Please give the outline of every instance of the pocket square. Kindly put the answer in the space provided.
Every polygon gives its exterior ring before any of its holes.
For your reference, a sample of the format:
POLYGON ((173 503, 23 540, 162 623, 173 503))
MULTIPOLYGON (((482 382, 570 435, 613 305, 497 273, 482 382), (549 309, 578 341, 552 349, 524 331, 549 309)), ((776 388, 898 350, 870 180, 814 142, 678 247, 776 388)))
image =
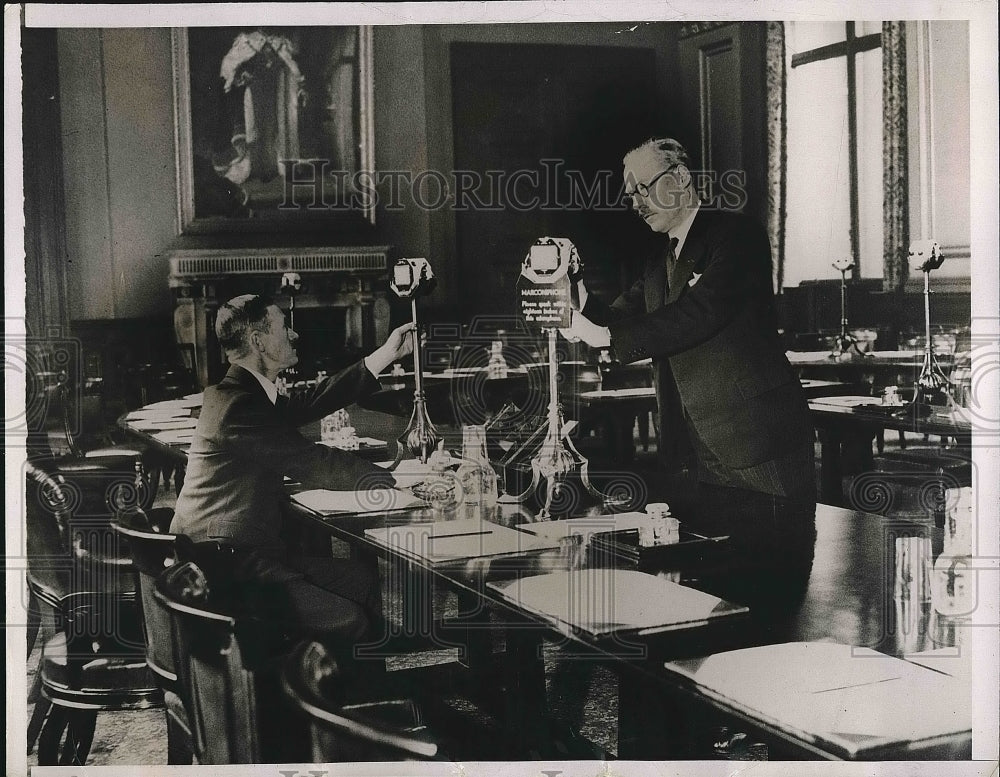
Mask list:
POLYGON ((692 273, 692 276, 688 282, 688 286, 692 287, 699 281, 702 274, 700 273, 692 273))

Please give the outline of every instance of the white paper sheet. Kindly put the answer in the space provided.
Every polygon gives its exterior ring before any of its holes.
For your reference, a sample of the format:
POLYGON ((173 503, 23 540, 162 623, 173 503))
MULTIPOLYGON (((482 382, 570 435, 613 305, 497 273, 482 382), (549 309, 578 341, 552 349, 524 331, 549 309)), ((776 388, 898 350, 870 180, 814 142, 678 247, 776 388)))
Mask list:
POLYGON ((881 405, 881 398, 877 397, 854 395, 849 396, 840 396, 820 397, 809 400, 810 402, 845 407, 853 407, 871 405, 881 405))
POLYGON ((154 433, 153 437, 159 441, 168 444, 176 444, 189 442, 193 441, 194 435, 193 430, 178 429, 180 430, 168 430, 154 433))
POLYGON ((390 510, 397 510, 424 506, 425 502, 411 494, 397 489, 373 489, 365 491, 338 491, 323 489, 313 489, 294 494, 291 498, 305 507, 321 514, 336 514, 378 512, 390 510))
POLYGON ((629 388, 587 391, 580 394, 580 398, 585 399, 616 398, 638 398, 651 397, 655 395, 655 391, 653 387, 637 387, 633 388, 629 388))
POLYGON ((700 688, 786 730, 795 730, 809 737, 835 742, 850 752, 882 742, 909 742, 970 730, 968 685, 952 677, 868 649, 834 643, 800 642, 757 647, 721 653, 698 661, 669 663, 666 667, 692 678, 700 688))
POLYGON ((473 518, 367 529, 365 533, 373 540, 400 553, 406 554, 433 564, 478 558, 492 558, 558 548, 558 543, 518 532, 504 526, 473 518))
POLYGON ((970 684, 973 676, 971 655, 969 648, 949 647, 940 648, 906 655, 906 660, 960 680, 964 683, 970 684))
POLYGON ((159 431, 185 429, 194 429, 197 425, 199 419, 191 418, 172 418, 170 419, 140 419, 130 423, 130 426, 141 431, 159 431))
POLYGON ((922 356, 923 352, 914 350, 879 350, 872 353, 873 358, 894 359, 906 359, 911 358, 915 359, 922 356))
POLYGON ((165 400, 147 405, 142 408, 144 410, 164 410, 189 408, 195 406, 191 404, 191 400, 187 399, 172 399, 170 400, 165 400))
POLYGON ((172 408, 161 409, 140 408, 129 413, 126 417, 126 421, 141 420, 162 420, 189 417, 192 409, 183 407, 170 407, 172 408))
POLYGON ((509 583, 488 583, 490 587, 527 610, 596 635, 628 630, 664 630, 702 623, 716 617, 746 612, 746 608, 725 602, 717 597, 642 572, 616 569, 584 569, 522 578, 509 583))
POLYGON ((792 351, 786 352, 786 357, 791 364, 803 362, 818 361, 828 359, 833 363, 834 359, 829 359, 831 353, 828 349, 823 351, 818 351, 798 352, 792 351))

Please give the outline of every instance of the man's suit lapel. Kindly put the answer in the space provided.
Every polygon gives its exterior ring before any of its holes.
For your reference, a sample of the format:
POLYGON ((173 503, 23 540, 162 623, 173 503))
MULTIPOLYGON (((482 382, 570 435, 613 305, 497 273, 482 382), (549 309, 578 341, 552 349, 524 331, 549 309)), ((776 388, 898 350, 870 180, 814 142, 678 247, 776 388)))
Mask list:
POLYGON ((646 311, 653 311, 663 306, 665 297, 666 270, 664 254, 658 251, 648 263, 644 280, 646 311))
POLYGON ((670 290, 664 304, 670 304, 678 300, 687 286, 693 271, 704 250, 704 231, 705 221, 704 214, 699 211, 692 224, 677 261, 673 272, 668 280, 670 290))

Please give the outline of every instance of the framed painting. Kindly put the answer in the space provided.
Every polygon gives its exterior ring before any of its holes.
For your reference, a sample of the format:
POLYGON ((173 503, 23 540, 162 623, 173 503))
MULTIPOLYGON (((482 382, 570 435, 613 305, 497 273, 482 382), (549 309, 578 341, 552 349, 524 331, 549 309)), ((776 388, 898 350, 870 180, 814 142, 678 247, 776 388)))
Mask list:
POLYGON ((374 185, 372 79, 372 30, 364 26, 311 27, 210 27, 174 28, 172 35, 178 193, 178 222, 182 234, 312 231, 374 223, 374 185))

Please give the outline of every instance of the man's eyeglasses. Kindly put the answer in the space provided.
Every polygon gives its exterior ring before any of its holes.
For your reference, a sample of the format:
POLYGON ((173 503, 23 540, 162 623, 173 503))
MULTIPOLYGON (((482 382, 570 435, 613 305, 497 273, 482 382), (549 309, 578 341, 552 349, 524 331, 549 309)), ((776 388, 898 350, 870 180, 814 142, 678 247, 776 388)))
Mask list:
POLYGON ((645 199, 649 197, 650 190, 661 177, 676 168, 676 166, 672 166, 659 173, 646 183, 638 183, 631 192, 626 190, 624 194, 625 201, 629 201, 637 195, 645 199))

